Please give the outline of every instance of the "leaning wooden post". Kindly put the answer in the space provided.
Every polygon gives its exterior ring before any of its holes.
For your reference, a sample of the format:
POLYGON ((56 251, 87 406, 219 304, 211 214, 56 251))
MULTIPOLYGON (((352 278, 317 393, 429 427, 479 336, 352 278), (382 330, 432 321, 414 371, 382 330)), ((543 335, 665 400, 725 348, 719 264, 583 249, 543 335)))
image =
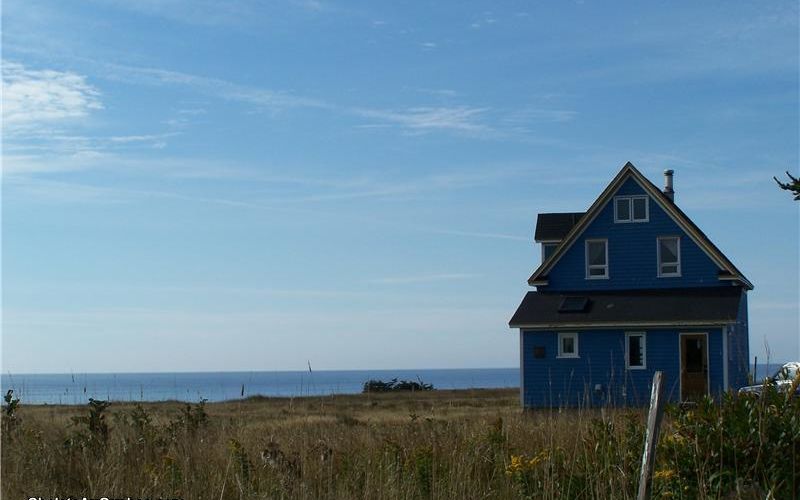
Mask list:
POLYGON ((650 406, 648 416, 644 450, 643 452, 640 477, 637 500, 646 500, 650 499, 652 489, 651 485, 655 463, 655 455, 663 412, 662 389, 662 371, 655 371, 651 392, 650 406))

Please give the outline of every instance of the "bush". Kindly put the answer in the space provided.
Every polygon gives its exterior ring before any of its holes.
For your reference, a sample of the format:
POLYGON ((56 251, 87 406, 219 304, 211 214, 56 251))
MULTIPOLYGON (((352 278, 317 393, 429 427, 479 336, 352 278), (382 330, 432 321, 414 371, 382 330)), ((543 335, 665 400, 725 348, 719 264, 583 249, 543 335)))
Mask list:
POLYGON ((667 409, 672 421, 671 426, 663 432, 658 454, 659 466, 655 476, 657 493, 694 498, 752 495, 764 496, 768 492, 771 498, 800 498, 800 469, 797 462, 800 457, 800 400, 777 391, 774 386, 767 386, 759 397, 746 395, 726 394, 718 405, 708 398, 694 408, 685 410, 675 407, 667 409))
POLYGON ((384 382, 379 380, 370 380, 364 383, 362 393, 381 392, 417 391, 430 391, 434 389, 433 385, 424 383, 420 379, 419 382, 403 380, 398 381, 398 379, 394 378, 388 382, 384 382))
POLYGON ((9 389, 4 397, 5 405, 3 406, 2 417, 2 434, 10 438, 11 433, 18 421, 17 410, 21 399, 13 397, 13 390, 9 389))
POLYGON ((112 403, 102 400, 96 400, 89 397, 89 411, 88 415, 84 416, 73 417, 73 424, 83 428, 83 432, 81 435, 87 442, 105 444, 108 440, 110 429, 106 420, 106 410, 112 403))

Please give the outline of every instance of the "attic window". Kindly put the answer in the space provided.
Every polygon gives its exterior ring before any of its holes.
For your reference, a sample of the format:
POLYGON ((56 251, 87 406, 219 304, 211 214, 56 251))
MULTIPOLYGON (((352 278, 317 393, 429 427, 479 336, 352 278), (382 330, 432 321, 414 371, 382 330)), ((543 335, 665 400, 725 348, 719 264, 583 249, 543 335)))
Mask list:
POLYGON ((608 260, 608 241, 604 239, 602 240, 586 240, 586 279, 606 279, 609 277, 608 260))
POLYGON ((659 237, 657 250, 658 256, 658 277, 677 277, 681 276, 680 250, 680 237, 659 237))
POLYGON ((559 243, 555 242, 546 242, 542 244, 542 263, 549 258, 557 247, 559 243))
POLYGON ((587 297, 565 297, 561 302, 559 307, 558 312, 583 312, 585 311, 589 301, 587 297))
POLYGON ((614 198, 615 215, 614 216, 615 223, 647 222, 649 219, 649 209, 648 196, 643 195, 637 196, 619 196, 614 198))

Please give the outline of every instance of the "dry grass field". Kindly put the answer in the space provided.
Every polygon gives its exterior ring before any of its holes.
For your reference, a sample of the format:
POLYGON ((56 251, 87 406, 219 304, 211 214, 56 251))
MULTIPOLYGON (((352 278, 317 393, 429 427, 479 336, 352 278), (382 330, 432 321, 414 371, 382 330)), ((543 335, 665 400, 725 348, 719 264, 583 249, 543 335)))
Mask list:
MULTIPOLYGON (((2 498, 103 497, 214 499, 286 498, 358 498, 369 499, 428 498, 635 498, 643 436, 644 410, 578 410, 521 412, 516 390, 468 390, 294 398, 258 398, 215 404, 148 403, 83 406, 21 406, 4 412, 2 444, 2 498)), ((708 430, 710 442, 692 438, 701 417, 711 425, 718 407, 713 405, 686 413, 675 413, 667 419, 655 487, 661 497, 718 498, 730 492, 743 496, 767 490, 797 492, 797 455, 786 469, 777 470, 781 484, 760 472, 769 470, 764 461, 754 473, 743 463, 718 465, 726 451, 712 444, 728 427, 708 430), (715 467, 729 471, 732 476, 720 479, 715 467)), ((789 452, 799 455, 800 434, 788 437, 789 452)), ((766 433, 776 425, 761 418, 766 433)), ((785 411, 798 413, 796 401, 785 411)))

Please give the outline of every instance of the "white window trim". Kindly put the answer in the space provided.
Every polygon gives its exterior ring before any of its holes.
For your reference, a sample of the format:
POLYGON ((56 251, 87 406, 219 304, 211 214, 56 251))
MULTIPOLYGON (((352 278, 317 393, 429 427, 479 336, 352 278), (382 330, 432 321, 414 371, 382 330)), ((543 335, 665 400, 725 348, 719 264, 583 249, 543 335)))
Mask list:
POLYGON ((626 369, 631 370, 645 370, 647 366, 646 345, 646 332, 625 332, 625 361, 626 369), (629 361, 630 363, 630 347, 629 338, 632 336, 641 336, 642 356, 642 366, 630 366, 629 361))
POLYGON ((610 274, 609 269, 609 256, 608 239, 587 239, 585 242, 585 265, 586 279, 609 279, 610 274), (605 265, 603 266, 596 265, 590 266, 589 261, 589 253, 588 249, 590 243, 596 243, 602 241, 605 245, 605 265), (593 276, 590 272, 590 267, 594 269, 604 269, 606 273, 602 276, 593 276))
POLYGON ((613 198, 614 210, 614 223, 628 223, 632 221, 631 203, 629 197, 617 196, 613 198), (623 219, 619 218, 618 211, 618 203, 620 200, 624 200, 628 202, 629 212, 629 219, 623 219))
POLYGON ((614 210, 614 223, 640 223, 649 222, 649 196, 645 195, 634 195, 630 196, 617 196, 613 198, 614 210), (636 199, 645 199, 645 219, 634 219, 633 200, 636 199), (628 202, 629 212, 629 219, 621 219, 618 217, 617 206, 617 200, 625 200, 628 202))
POLYGON ((661 236, 657 238, 657 275, 659 278, 664 277, 681 277, 682 273, 681 258, 681 240, 680 236, 661 236), (674 264, 670 263, 662 264, 661 259, 661 240, 672 239, 677 240, 677 262, 674 264), (662 272, 663 265, 676 265, 677 269, 676 273, 666 273, 662 272))
POLYGON ((564 359, 570 359, 579 358, 579 337, 577 332, 558 332, 558 343, 557 358, 564 359), (562 339, 572 337, 573 338, 574 346, 574 353, 563 353, 562 350, 563 346, 562 339))

